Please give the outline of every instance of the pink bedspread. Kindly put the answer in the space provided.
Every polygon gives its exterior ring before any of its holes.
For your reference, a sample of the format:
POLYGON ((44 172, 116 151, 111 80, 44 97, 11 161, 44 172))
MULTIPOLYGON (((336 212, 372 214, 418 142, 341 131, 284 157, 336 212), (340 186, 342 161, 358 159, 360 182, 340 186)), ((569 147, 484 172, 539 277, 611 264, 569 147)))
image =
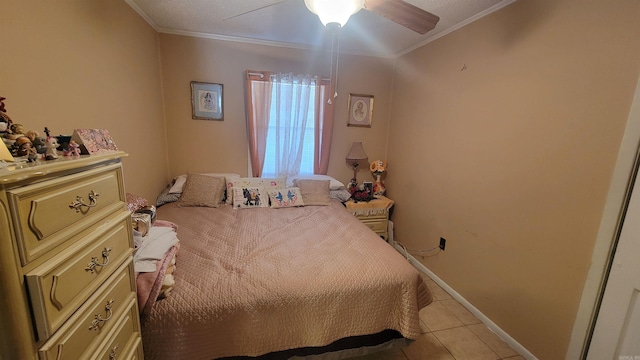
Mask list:
POLYGON ((178 224, 178 234, 181 244, 175 276, 176 283, 170 296, 156 303, 150 314, 142 318, 144 347, 146 359, 211 359, 220 357, 246 355, 254 356, 292 348, 326 345, 344 337, 377 333, 385 329, 397 330, 406 338, 415 339, 420 333, 418 311, 433 300, 417 270, 410 265, 404 257, 354 217, 336 200, 329 206, 313 206, 278 209, 261 208, 235 210, 229 204, 217 209, 201 207, 178 207, 173 203, 158 208, 157 218, 178 224))

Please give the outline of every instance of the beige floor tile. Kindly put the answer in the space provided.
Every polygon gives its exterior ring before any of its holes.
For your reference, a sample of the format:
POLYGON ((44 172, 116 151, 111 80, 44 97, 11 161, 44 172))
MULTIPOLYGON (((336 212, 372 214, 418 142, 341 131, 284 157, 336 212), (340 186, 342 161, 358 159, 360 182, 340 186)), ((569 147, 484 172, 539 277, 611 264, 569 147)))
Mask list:
POLYGON ((388 350, 368 355, 357 357, 351 358, 349 359, 356 360, 407 360, 407 358, 403 352, 401 348, 394 348, 388 350))
POLYGON ((419 316, 421 321, 432 331, 442 330, 457 327, 464 326, 464 324, 444 305, 440 301, 436 301, 428 306, 420 310, 419 316))
POLYGON ((498 355, 491 350, 485 343, 466 327, 458 327, 460 328, 446 329, 448 330, 434 331, 433 333, 437 338, 457 360, 495 360, 499 359, 498 355))
POLYGON ((431 332, 431 330, 421 319, 420 322, 421 333, 426 333, 431 332))
POLYGON ((516 356, 505 358, 502 360, 525 360, 522 356, 518 355, 516 356))
POLYGON ((439 301, 444 300, 452 299, 452 297, 443 289, 438 284, 431 280, 429 281, 425 281, 425 282, 432 294, 434 299, 439 301))
POLYGON ((479 324, 482 322, 477 318, 473 314, 457 301, 453 299, 448 299, 450 300, 445 300, 441 301, 444 306, 448 309, 462 321, 466 325, 479 324))
POLYGON ((424 334, 419 338, 403 349, 403 351, 407 357, 408 360, 456 360, 442 344, 433 334, 430 333, 424 334))
POLYGON ((515 350, 514 350, 505 342, 483 324, 469 325, 468 328, 486 344, 499 356, 502 358, 506 358, 519 355, 515 350))

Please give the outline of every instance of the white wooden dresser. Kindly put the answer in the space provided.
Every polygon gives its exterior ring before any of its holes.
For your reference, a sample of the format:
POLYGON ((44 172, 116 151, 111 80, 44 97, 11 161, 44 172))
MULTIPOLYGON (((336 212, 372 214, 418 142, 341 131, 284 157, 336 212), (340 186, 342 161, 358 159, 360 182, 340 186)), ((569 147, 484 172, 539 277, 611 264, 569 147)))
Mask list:
POLYGON ((57 160, 27 164, 14 164, 0 169, 0 359, 143 359, 140 333, 140 325, 132 261, 133 243, 130 214, 126 207, 121 160, 126 154, 121 151, 77 158, 61 157, 57 160))

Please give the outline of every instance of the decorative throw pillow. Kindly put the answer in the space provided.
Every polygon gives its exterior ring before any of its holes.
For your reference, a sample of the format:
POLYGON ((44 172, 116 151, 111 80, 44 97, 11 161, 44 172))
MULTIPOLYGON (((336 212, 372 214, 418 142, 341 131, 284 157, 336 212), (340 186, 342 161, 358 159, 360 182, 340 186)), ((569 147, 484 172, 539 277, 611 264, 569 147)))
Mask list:
POLYGON ((270 207, 273 208, 291 207, 304 206, 302 195, 299 188, 295 187, 291 187, 289 188, 272 190, 268 190, 268 193, 270 201, 270 207))
POLYGON ((178 201, 179 206, 190 207, 217 207, 220 205, 225 189, 225 177, 214 177, 201 174, 189 174, 181 195, 178 201))
POLYGON ((300 189, 302 196, 305 205, 329 205, 330 201, 329 192, 330 180, 310 180, 296 179, 293 184, 300 189))
POLYGON ((234 185, 233 190, 233 208, 236 209, 252 208, 261 207, 268 207, 268 203, 269 199, 267 193, 263 188, 257 187, 240 187, 234 185))
MULTIPOLYGON (((274 189, 281 189, 286 187, 286 178, 250 178, 246 177, 244 178, 233 178, 228 186, 228 194, 234 194, 233 188, 238 187, 244 188, 251 187, 255 188, 274 189)), ((235 208, 235 202, 233 198, 231 200, 227 195, 227 203, 233 203, 235 208)))

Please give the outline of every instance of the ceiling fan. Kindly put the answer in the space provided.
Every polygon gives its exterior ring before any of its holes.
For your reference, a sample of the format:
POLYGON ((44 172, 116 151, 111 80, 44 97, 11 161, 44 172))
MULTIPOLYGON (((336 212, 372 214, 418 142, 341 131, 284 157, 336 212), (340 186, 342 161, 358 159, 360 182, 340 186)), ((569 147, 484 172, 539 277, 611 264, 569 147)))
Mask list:
MULTIPOLYGON (((305 5, 310 11, 319 16, 322 23, 326 26, 332 23, 336 23, 343 27, 352 15, 363 9, 370 11, 420 34, 425 34, 434 28, 439 20, 438 16, 424 10, 411 4, 401 0, 304 0, 305 5)), ((235 15, 229 18, 235 17, 267 7, 275 5, 290 0, 282 0, 260 8, 251 10, 242 14, 235 15)))

